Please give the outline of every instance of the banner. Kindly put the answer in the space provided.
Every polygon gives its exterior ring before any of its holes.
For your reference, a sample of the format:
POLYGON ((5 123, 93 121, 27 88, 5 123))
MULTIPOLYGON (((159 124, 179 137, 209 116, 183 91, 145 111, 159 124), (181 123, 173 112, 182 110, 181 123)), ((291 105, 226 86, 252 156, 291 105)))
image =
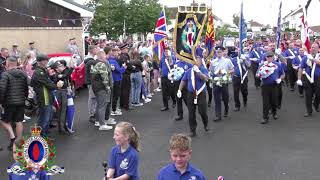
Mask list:
POLYGON ((240 40, 240 49, 239 58, 241 54, 244 54, 244 51, 245 45, 247 41, 247 26, 245 22, 245 20, 243 14, 243 1, 241 4, 240 22, 240 30, 239 34, 240 40))
POLYGON ((214 53, 215 34, 214 27, 214 18, 212 12, 212 10, 209 10, 208 13, 208 19, 206 33, 206 37, 205 41, 206 49, 208 53, 207 59, 211 59, 213 57, 214 53))
POLYGON ((202 11, 178 12, 176 15, 176 25, 174 31, 174 42, 173 44, 176 56, 179 59, 187 62, 193 64, 195 64, 195 52, 196 48, 200 41, 206 19, 207 13, 206 8, 205 11, 200 12, 202 11))
POLYGON ((280 46, 281 31, 281 15, 282 1, 280 3, 278 18, 277 27, 277 33, 276 46, 277 50, 280 46))
POLYGON ((163 42, 167 36, 167 27, 165 14, 164 9, 160 12, 160 15, 157 21, 154 34, 153 50, 154 54, 153 59, 160 61, 162 58, 164 50, 164 42, 163 42))

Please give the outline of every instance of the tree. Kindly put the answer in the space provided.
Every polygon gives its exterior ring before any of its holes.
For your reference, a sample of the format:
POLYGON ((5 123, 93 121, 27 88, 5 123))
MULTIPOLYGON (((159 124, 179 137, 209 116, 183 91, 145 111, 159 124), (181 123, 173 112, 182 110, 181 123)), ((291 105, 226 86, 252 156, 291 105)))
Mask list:
POLYGON ((230 35, 234 37, 236 37, 240 34, 237 32, 233 32, 229 30, 231 29, 228 29, 232 26, 228 24, 225 24, 221 27, 216 28, 216 39, 220 39, 225 36, 230 35))
POLYGON ((117 38, 123 34, 123 28, 124 20, 126 23, 126 33, 132 34, 135 33, 141 33, 145 34, 148 32, 153 32, 155 27, 156 22, 159 16, 160 10, 161 12, 161 7, 157 0, 132 0, 128 3, 125 2, 125 0, 91 0, 96 6, 95 16, 90 29, 90 33, 95 34, 106 33, 108 38, 117 38))
POLYGON ((240 18, 238 14, 233 14, 233 22, 239 29, 239 24, 240 18))
POLYGON ((96 35, 102 33, 106 33, 106 34, 108 38, 112 38, 114 39, 120 36, 123 32, 124 14, 126 14, 128 6, 129 5, 125 3, 125 0, 100 0, 95 12, 94 18, 90 27, 90 33, 94 35, 96 35))

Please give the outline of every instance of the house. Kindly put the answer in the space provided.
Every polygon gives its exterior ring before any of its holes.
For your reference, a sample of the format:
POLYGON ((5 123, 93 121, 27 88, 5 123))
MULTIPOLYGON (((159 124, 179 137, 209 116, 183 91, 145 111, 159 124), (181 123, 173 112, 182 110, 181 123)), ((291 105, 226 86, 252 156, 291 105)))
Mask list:
POLYGON ((301 21, 301 17, 303 14, 303 9, 301 5, 299 5, 299 7, 294 10, 291 10, 290 13, 289 13, 282 18, 282 30, 288 29, 292 29, 298 31, 300 31, 301 21))
POLYGON ((264 26, 264 25, 259 23, 259 22, 252 20, 250 20, 247 24, 247 29, 251 31, 255 34, 257 34, 261 33, 261 31, 264 26))
POLYGON ((1 38, 0 41, 1 47, 11 48, 14 43, 18 44, 20 49, 23 51, 28 47, 28 43, 35 40, 35 45, 39 50, 40 52, 47 53, 53 53, 64 52, 67 44, 70 38, 75 38, 82 52, 83 52, 83 33, 91 19, 93 18, 93 10, 90 9, 71 0, 0 0, 0 15, 1 19, 0 28, 0 34, 1 38))

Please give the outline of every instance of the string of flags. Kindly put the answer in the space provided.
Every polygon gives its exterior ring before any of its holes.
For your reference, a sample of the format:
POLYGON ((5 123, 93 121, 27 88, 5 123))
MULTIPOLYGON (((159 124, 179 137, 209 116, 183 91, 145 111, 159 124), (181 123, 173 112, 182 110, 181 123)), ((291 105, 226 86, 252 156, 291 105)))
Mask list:
POLYGON ((37 19, 41 20, 47 24, 48 24, 49 21, 57 21, 61 27, 63 21, 71 21, 75 25, 77 20, 82 22, 82 18, 70 19, 59 19, 44 17, 35 16, 23 13, 13 10, 3 7, 0 6, 0 9, 2 9, 8 12, 9 13, 14 13, 22 16, 26 16, 31 18, 35 21, 37 21, 37 19))

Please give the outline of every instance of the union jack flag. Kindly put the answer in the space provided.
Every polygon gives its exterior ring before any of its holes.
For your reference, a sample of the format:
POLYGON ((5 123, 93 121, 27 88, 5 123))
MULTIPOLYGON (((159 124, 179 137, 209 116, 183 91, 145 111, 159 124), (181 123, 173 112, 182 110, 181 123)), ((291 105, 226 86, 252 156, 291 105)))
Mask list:
POLYGON ((160 13, 160 17, 159 17, 157 22, 156 25, 154 35, 154 47, 153 45, 154 56, 153 56, 157 61, 161 60, 163 55, 164 49, 164 40, 167 36, 167 28, 165 14, 163 9, 160 13))
POLYGON ((156 25, 154 34, 154 38, 155 42, 158 42, 163 40, 165 40, 163 39, 167 37, 167 28, 165 14, 163 10, 160 13, 160 17, 159 17, 157 22, 156 25))

